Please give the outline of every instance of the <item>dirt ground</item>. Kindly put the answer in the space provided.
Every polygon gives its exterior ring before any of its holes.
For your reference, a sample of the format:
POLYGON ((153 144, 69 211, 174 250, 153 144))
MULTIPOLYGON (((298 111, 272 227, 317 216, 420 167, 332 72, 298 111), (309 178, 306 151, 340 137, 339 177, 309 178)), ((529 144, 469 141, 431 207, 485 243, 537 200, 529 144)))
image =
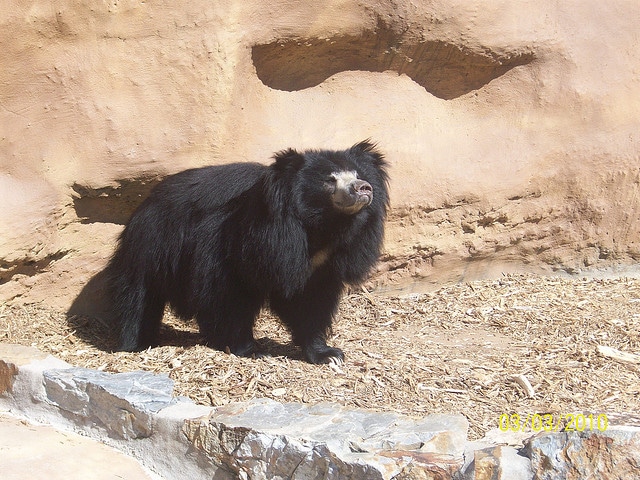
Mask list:
POLYGON ((259 397, 271 397, 280 401, 335 402, 344 405, 421 416, 433 413, 463 413, 471 424, 470 439, 482 437, 486 431, 497 428, 501 414, 553 414, 556 420, 573 413, 620 413, 640 411, 639 357, 619 353, 640 354, 640 279, 573 279, 533 276, 507 275, 498 280, 452 285, 431 293, 391 297, 360 291, 344 297, 330 343, 345 350, 347 360, 342 366, 305 364, 285 330, 265 311, 256 328, 256 339, 271 356, 257 359, 239 358, 198 345, 197 328, 166 315, 161 346, 137 353, 110 352, 113 346, 112 329, 94 319, 68 316, 40 305, 20 306, 0 305, 0 341, 35 346, 74 365, 111 372, 142 370, 168 374, 175 382, 175 394, 186 396, 203 405, 217 405, 259 397))

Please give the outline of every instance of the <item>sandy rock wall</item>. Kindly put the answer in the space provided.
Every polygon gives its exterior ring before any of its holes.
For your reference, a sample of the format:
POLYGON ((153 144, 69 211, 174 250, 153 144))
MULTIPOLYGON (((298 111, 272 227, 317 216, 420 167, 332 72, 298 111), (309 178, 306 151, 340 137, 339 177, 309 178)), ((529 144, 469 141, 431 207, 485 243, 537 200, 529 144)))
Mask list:
POLYGON ((172 2, 60 0, 55 2, 11 0, 0 14, 0 206, 0 298, 50 299, 52 287, 64 305, 103 264, 126 217, 159 178, 187 167, 241 160, 268 161, 271 153, 288 146, 342 148, 369 137, 377 141, 391 163, 393 211, 388 226, 385 261, 374 283, 401 287, 424 278, 439 281, 490 275, 503 270, 568 271, 632 264, 640 258, 640 128, 640 32, 640 7, 636 2, 470 1, 269 1, 172 2))

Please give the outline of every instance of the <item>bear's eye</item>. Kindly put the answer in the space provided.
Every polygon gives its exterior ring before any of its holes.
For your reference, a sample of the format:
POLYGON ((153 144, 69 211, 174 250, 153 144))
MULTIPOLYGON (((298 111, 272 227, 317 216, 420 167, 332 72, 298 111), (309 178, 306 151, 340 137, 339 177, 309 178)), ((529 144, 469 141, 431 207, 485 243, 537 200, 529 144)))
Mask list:
POLYGON ((326 176, 324 180, 324 187, 327 191, 332 193, 336 190, 337 184, 337 180, 336 175, 333 174, 326 176))

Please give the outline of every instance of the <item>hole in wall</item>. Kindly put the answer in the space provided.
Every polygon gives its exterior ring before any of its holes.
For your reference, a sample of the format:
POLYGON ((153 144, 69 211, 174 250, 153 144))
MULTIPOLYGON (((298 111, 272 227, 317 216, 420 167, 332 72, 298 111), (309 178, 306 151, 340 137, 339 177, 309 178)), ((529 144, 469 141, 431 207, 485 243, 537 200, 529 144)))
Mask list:
POLYGON ((436 97, 447 100, 456 98, 480 88, 515 67, 530 63, 536 58, 531 51, 514 50, 498 53, 489 49, 477 52, 456 44, 438 40, 416 40, 381 23, 375 30, 365 31, 358 36, 344 35, 326 39, 314 38, 283 39, 266 44, 252 46, 252 58, 258 77, 265 85, 278 90, 295 91, 317 86, 332 75, 340 72, 357 70, 374 72, 395 71, 399 74, 405 74, 436 97))
POLYGON ((155 177, 137 179, 117 180, 117 185, 113 186, 97 188, 88 187, 77 183, 71 186, 75 193, 73 203, 76 214, 82 223, 94 223, 99 222, 125 225, 133 212, 148 195, 152 188, 159 183, 161 179, 155 177))

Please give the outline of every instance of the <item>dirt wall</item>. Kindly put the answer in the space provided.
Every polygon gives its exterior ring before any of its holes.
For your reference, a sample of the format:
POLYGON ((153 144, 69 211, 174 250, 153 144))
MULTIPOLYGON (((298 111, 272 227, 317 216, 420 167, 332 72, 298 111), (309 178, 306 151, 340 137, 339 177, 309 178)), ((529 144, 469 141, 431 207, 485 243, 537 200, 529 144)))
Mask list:
POLYGON ((578 271, 634 265, 640 258, 639 190, 640 186, 640 49, 640 7, 636 2, 556 1, 330 1, 324 2, 239 0, 174 2, 59 0, 55 2, 11 0, 0 14, 0 210, 0 299, 44 300, 65 305, 102 266, 127 215, 159 178, 187 167, 245 160, 268 162, 272 152, 288 147, 344 148, 364 138, 374 138, 390 160, 392 205, 383 263, 372 284, 384 288, 412 288, 408 284, 490 276, 501 271, 578 271))

